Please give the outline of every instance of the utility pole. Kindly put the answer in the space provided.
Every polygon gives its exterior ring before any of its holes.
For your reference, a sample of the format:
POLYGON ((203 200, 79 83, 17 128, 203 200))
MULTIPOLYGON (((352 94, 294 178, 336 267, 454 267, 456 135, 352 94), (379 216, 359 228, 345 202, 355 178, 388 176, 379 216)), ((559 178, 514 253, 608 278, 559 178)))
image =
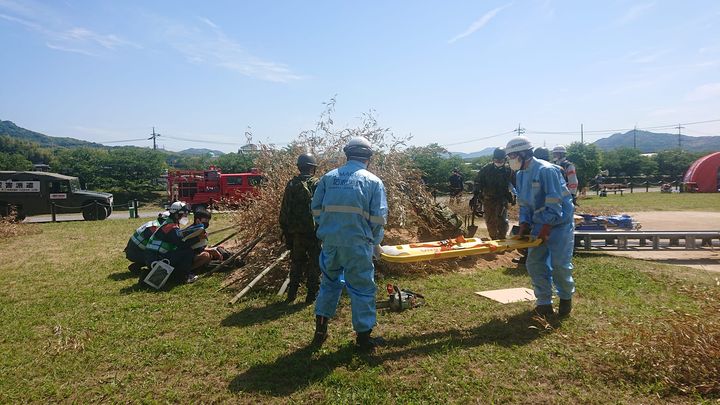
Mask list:
POLYGON ((637 127, 635 126, 633 130, 633 148, 636 149, 637 149, 636 141, 636 137, 637 127))
POLYGON ((584 144, 584 131, 583 124, 581 124, 581 144, 584 144))
POLYGON ((524 134, 526 130, 524 130, 526 129, 521 127, 520 123, 519 122, 518 127, 515 131, 514 129, 513 132, 516 132, 518 136, 520 136, 524 134))
POLYGON ((680 125, 682 124, 678 124, 678 126, 676 127, 678 130, 678 147, 681 151, 682 148, 681 143, 681 129, 682 129, 686 128, 680 125))
POLYGON ((153 126, 153 130, 152 135, 150 138, 147 139, 152 139, 153 141, 153 150, 157 150, 156 138, 162 134, 160 134, 155 132, 155 128, 153 126))

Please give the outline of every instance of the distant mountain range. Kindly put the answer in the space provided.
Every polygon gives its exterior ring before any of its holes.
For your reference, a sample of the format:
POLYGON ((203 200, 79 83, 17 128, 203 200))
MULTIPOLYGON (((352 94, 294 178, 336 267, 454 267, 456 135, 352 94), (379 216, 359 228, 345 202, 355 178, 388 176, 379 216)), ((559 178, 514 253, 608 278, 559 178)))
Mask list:
POLYGON ((67 137, 54 137, 28 130, 24 128, 16 126, 13 122, 0 120, 0 135, 6 135, 17 139, 34 142, 44 147, 65 147, 69 148, 78 147, 105 147, 104 145, 97 143, 85 141, 67 137))
MULTIPOLYGON (((593 142, 598 148, 605 151, 624 147, 633 148, 635 144, 637 149, 644 153, 652 153, 665 150, 678 148, 678 135, 667 133, 657 133, 639 130, 631 130, 625 133, 616 133, 607 138, 603 138, 593 142)), ((682 149, 694 152, 707 152, 720 151, 720 136, 693 136, 681 135, 680 141, 682 149)), ((459 156, 464 159, 471 159, 473 158, 492 155, 495 147, 489 147, 476 152, 467 153, 461 152, 448 152, 454 156, 459 156)))
MULTIPOLYGON (((625 147, 632 148, 636 146, 643 153, 652 153, 665 150, 678 148, 678 134, 662 133, 657 133, 639 130, 631 130, 625 133, 616 133, 607 138, 603 138, 593 142, 600 150, 610 150, 625 147)), ((694 152, 703 152, 720 151, 720 136, 702 136, 696 137, 692 136, 680 135, 680 144, 682 149, 694 152)))
POLYGON ((202 148, 188 148, 177 153, 185 155, 201 156, 204 156, 210 154, 216 156, 221 156, 225 154, 225 153, 221 151, 202 148))
MULTIPOLYGON (((105 145, 98 143, 86 141, 68 137, 55 137, 32 131, 18 126, 10 121, 4 121, 0 120, 0 136, 5 135, 13 138, 37 143, 42 147, 52 148, 57 147, 74 148, 79 147, 102 148, 107 148, 118 147, 105 145)), ((200 156, 211 154, 218 156, 225 154, 221 151, 201 148, 190 148, 176 153, 187 155, 200 156)))
MULTIPOLYGON (((617 133, 605 138, 600 139, 592 143, 602 150, 610 150, 625 147, 632 148, 635 144, 642 153, 651 153, 678 147, 678 134, 658 133, 639 130, 635 131, 631 130, 625 133, 617 133)), ((107 148, 111 146, 67 137, 53 137, 19 127, 12 122, 0 120, 0 136, 5 135, 18 139, 34 142, 44 147, 65 147, 70 148, 81 147, 107 148)), ((697 137, 682 135, 680 139, 683 149, 695 152, 705 152, 720 151, 720 136, 701 136, 697 137)), ((471 159, 484 156, 491 156, 496 147, 489 147, 479 151, 467 153, 463 152, 449 152, 450 155, 459 156, 464 159, 471 159)), ((205 155, 210 153, 217 156, 224 155, 221 151, 203 148, 190 148, 176 153, 188 155, 205 155)))

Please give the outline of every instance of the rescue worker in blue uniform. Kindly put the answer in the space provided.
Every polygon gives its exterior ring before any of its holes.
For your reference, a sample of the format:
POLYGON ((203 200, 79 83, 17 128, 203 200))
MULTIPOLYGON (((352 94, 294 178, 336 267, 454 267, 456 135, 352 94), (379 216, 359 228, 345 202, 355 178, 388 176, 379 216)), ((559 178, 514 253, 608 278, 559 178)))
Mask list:
POLYGON ((575 291, 575 283, 572 276, 572 259, 574 239, 574 208, 571 194, 558 167, 550 163, 533 157, 533 146, 527 137, 519 136, 509 141, 506 150, 511 169, 516 172, 516 185, 518 193, 519 211, 519 237, 530 235, 543 239, 544 243, 537 247, 529 249, 526 266, 532 281, 537 302, 534 311, 539 316, 549 316, 554 314, 552 303, 553 284, 560 299, 558 315, 563 317, 570 314, 572 307, 572 297, 575 291))
POLYGON ((384 225, 387 220, 388 209, 383 181, 367 170, 368 163, 373 154, 371 143, 363 137, 353 137, 343 149, 347 159, 347 164, 325 174, 319 181, 311 203, 312 213, 318 227, 316 236, 323 242, 319 262, 322 275, 319 293, 316 300, 316 328, 312 344, 319 347, 326 339, 328 322, 335 314, 343 287, 347 289, 351 302, 353 328, 357 333, 356 348, 361 351, 372 351, 383 342, 381 338, 370 337, 376 322, 376 288, 372 258, 379 257, 382 250, 380 244, 384 235, 384 225))

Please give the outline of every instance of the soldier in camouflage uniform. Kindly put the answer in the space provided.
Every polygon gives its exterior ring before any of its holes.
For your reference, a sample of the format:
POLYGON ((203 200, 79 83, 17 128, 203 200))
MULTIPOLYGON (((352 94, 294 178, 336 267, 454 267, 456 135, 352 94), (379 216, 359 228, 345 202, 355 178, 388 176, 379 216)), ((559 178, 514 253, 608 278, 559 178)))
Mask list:
POLYGON ((470 205, 473 206, 482 201, 484 209, 484 216, 489 234, 491 239, 505 239, 508 231, 508 203, 515 204, 515 197, 512 193, 512 173, 509 167, 505 163, 505 151, 501 148, 496 148, 493 154, 493 161, 482 167, 478 173, 474 181, 474 195, 470 205))
POLYGON ((307 290, 306 305, 314 302, 319 289, 319 282, 320 272, 319 265, 320 243, 315 234, 315 226, 310 206, 318 181, 314 176, 317 166, 316 160, 312 154, 303 154, 298 157, 297 164, 300 174, 289 181, 285 189, 280 210, 279 222, 285 240, 286 246, 291 252, 291 259, 290 280, 286 302, 291 303, 297 298, 297 293, 300 283, 305 278, 307 290))

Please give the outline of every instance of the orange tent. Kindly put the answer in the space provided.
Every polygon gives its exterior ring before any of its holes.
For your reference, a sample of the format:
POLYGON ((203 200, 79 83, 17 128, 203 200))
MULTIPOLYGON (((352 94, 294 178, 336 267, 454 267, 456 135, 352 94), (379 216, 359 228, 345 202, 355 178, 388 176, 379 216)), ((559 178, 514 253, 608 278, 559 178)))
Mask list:
POLYGON ((707 192, 717 192, 720 188, 720 152, 715 152, 700 158, 693 163, 686 172, 683 180, 687 187, 688 191, 707 192))

